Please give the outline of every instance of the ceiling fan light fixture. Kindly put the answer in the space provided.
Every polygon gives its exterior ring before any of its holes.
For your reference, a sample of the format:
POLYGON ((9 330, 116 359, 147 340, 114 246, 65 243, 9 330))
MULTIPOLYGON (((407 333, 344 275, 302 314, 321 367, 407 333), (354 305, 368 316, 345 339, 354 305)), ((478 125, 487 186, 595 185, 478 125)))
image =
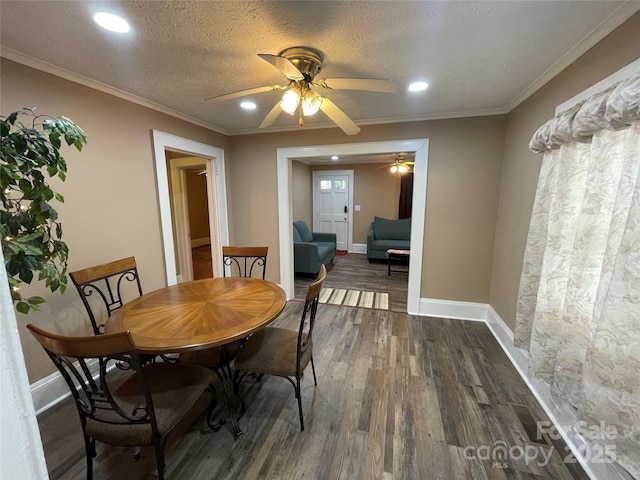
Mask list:
POLYGON ((277 90, 282 90, 283 95, 264 118, 259 128, 267 128, 273 124, 282 110, 293 116, 298 116, 298 125, 304 126, 304 117, 314 115, 319 109, 347 135, 357 135, 360 131, 360 127, 328 97, 314 91, 310 87, 334 90, 354 90, 393 93, 397 93, 397 86, 392 80, 364 78, 330 78, 314 80, 323 67, 324 57, 323 53, 313 48, 304 46, 296 46, 280 51, 279 55, 267 54, 258 54, 259 57, 277 69, 288 81, 287 85, 267 85, 229 93, 204 99, 206 103, 215 103, 255 94, 277 90))
POLYGON ((310 116, 315 114, 320 108, 322 104, 323 100, 323 96, 311 90, 307 90, 304 95, 302 103, 302 110, 304 116, 310 116))
POLYGON ((283 94, 282 99, 280 103, 281 108, 287 113, 291 115, 295 113, 300 101, 299 93, 297 89, 289 89, 283 94))
POLYGON ((397 169, 398 173, 403 174, 408 172, 408 168, 406 164, 403 163, 399 165, 397 169))
POLYGON ((392 165, 390 168, 390 170, 392 173, 396 173, 398 171, 398 167, 396 165, 392 165))

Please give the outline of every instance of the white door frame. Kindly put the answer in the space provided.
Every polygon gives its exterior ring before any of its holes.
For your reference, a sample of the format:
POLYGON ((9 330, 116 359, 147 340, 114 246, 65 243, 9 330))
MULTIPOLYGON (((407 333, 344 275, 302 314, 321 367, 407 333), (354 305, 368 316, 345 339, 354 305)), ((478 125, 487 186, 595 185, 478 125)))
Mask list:
POLYGON ((346 241, 347 245, 347 251, 351 252, 353 248, 352 236, 353 230, 353 200, 354 178, 354 170, 315 170, 312 172, 313 192, 313 230, 318 229, 317 220, 317 201, 316 196, 318 188, 317 177, 323 175, 345 175, 348 179, 348 186, 349 190, 348 195, 348 222, 347 237, 346 241))
POLYGON ((277 148, 278 207, 279 219, 280 281, 288 299, 294 298, 294 288, 292 214, 291 159, 320 156, 385 153, 415 152, 413 203, 412 208, 411 251, 408 286, 407 313, 418 314, 419 310, 422 273, 426 203, 427 173, 429 141, 426 137, 421 139, 346 144, 277 148))
POLYGON ((169 193, 166 155, 164 151, 168 150, 195 156, 202 157, 202 163, 206 163, 207 175, 207 187, 213 271, 214 276, 222 276, 222 271, 220 255, 218 246, 229 244, 228 212, 227 208, 226 179, 223 149, 162 132, 152 129, 161 222, 167 285, 175 285, 178 281, 175 260, 175 250, 169 193))

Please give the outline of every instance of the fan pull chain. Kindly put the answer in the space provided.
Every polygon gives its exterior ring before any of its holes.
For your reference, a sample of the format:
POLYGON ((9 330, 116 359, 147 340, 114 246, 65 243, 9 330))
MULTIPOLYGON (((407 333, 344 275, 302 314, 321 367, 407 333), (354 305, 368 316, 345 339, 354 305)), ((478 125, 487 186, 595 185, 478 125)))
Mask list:
POLYGON ((299 104, 299 117, 298 124, 299 126, 303 126, 304 124, 302 106, 303 101, 302 88, 301 91, 301 98, 299 104))

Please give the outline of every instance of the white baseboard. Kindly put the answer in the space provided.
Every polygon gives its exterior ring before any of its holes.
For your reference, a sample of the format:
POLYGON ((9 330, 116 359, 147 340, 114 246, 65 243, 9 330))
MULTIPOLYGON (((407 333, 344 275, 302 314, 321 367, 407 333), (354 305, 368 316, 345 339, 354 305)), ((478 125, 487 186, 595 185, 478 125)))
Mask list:
POLYGON ((193 248, 206 245, 210 245, 211 243, 210 237, 203 237, 205 238, 193 239, 191 241, 191 248, 193 248))
POLYGON ((366 254, 367 252, 367 244, 354 244, 356 243, 352 244, 352 248, 350 251, 350 253, 366 254))
POLYGON ((437 299, 421 298, 419 305, 418 315, 433 317, 477 321, 486 321, 487 311, 488 304, 468 302, 442 300, 437 299))
MULTIPOLYGON (((35 410, 36 416, 59 403, 71 395, 68 385, 60 373, 57 371, 48 376, 31 384, 30 388, 35 410)), ((87 361, 90 371, 96 377, 98 370, 98 364, 97 360, 87 361)))
POLYGON ((596 452, 596 448, 590 445, 588 440, 579 434, 576 427, 578 421, 575 410, 568 402, 554 395, 546 382, 528 376, 529 353, 513 345, 514 335, 512 331, 490 305, 487 305, 487 314, 486 323, 503 350, 544 410, 549 418, 562 434, 564 440, 573 455, 568 452, 559 452, 562 458, 569 457, 573 462, 576 458, 591 480, 629 480, 629 475, 619 464, 602 462, 594 463, 589 461, 596 452))

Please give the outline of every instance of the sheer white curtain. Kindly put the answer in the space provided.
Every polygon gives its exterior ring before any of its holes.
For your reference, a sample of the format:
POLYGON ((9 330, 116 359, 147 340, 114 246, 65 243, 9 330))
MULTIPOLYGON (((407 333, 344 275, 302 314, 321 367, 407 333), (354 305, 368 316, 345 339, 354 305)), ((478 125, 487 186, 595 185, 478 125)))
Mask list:
POLYGON ((636 478, 640 478, 640 72, 635 75, 552 119, 540 128, 531 140, 530 148, 544 155, 530 226, 521 278, 515 329, 515 345, 529 351, 529 375, 548 381, 553 392, 575 405, 580 420, 601 430, 590 439, 611 455, 636 478), (615 433, 604 434, 603 427, 615 428, 615 433))

